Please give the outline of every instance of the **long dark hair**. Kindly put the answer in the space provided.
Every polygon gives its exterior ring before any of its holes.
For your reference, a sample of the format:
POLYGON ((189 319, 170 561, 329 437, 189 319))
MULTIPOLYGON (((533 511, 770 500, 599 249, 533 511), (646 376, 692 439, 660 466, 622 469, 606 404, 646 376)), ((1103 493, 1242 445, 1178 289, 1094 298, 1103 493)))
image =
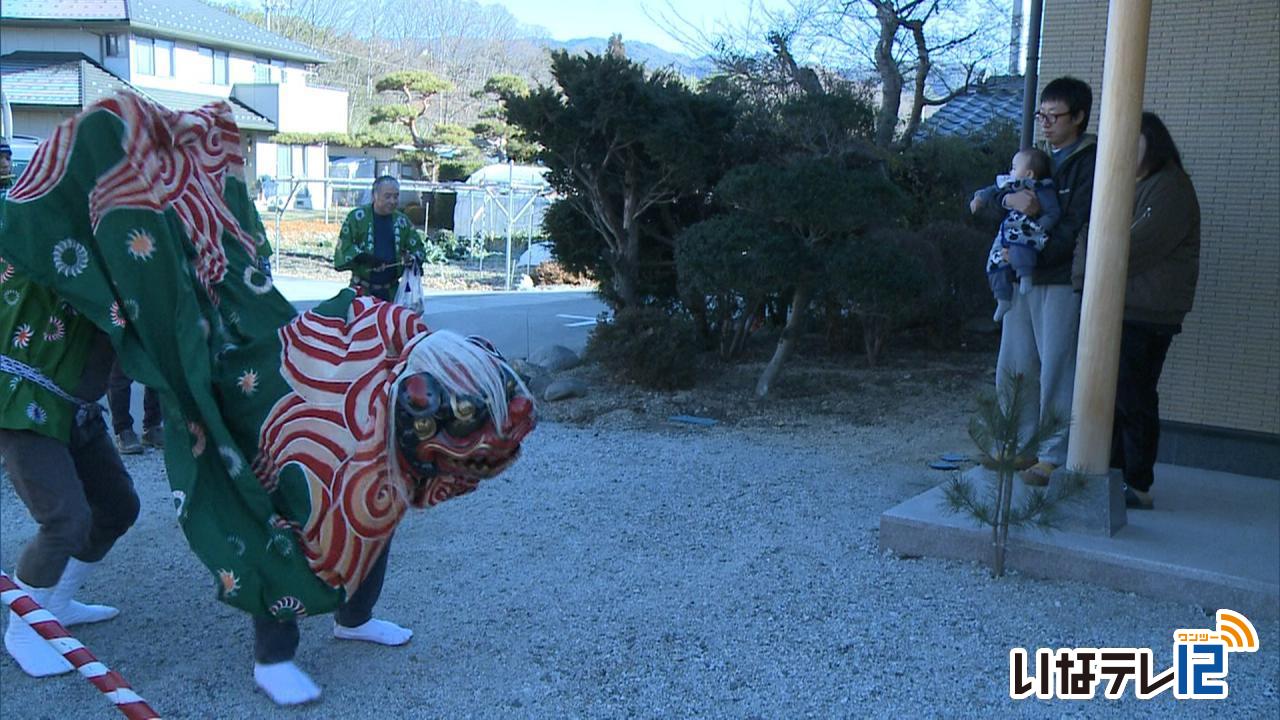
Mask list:
POLYGON ((1146 141, 1146 149, 1140 164, 1141 176, 1145 177, 1163 169, 1167 163, 1172 162, 1185 171, 1179 151, 1166 126, 1156 114, 1148 111, 1143 113, 1141 121, 1140 134, 1146 141))

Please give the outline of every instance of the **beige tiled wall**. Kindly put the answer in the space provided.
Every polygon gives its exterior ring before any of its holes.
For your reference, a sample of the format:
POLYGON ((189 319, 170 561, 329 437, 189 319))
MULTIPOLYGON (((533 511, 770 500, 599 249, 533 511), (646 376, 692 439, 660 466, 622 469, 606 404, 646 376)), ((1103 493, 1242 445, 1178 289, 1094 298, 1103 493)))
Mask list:
MULTIPOLYGON (((1161 384, 1162 418, 1169 420, 1280 435, 1280 3, 1275 0, 1155 0, 1153 4, 1144 105, 1161 116, 1178 144, 1199 196, 1202 215, 1201 272, 1195 307, 1172 347, 1161 384)), ((1096 132, 1101 96, 1107 10, 1107 0, 1045 0, 1040 87, 1053 78, 1070 74, 1091 83, 1095 99, 1091 131, 1096 132)))

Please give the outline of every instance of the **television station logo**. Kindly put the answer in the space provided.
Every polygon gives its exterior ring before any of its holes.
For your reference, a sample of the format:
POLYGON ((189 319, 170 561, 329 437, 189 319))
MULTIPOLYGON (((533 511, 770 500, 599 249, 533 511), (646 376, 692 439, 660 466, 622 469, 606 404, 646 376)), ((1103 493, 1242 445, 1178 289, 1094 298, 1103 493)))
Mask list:
POLYGON ((1225 608, 1216 612, 1216 629, 1179 629, 1173 633, 1173 666, 1157 672, 1151 648, 1038 648, 1031 659, 1025 648, 1011 648, 1010 653, 1010 697, 1017 700, 1033 697, 1040 699, 1089 700, 1095 698, 1101 685, 1103 697, 1109 700, 1121 699, 1132 684, 1134 696, 1142 700, 1151 699, 1171 689, 1176 699, 1206 700, 1225 699, 1229 693, 1227 679, 1229 658, 1235 653, 1252 653, 1258 650, 1258 636, 1253 624, 1242 614, 1225 608))

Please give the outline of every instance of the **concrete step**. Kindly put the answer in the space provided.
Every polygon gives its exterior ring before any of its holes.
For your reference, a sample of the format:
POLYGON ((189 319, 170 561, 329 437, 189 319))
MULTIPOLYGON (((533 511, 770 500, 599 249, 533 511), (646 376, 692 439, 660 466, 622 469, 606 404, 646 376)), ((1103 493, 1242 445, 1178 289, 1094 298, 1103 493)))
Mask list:
MULTIPOLYGON (((1280 618, 1280 481, 1177 466, 1156 465, 1155 510, 1129 510, 1127 524, 1110 537, 1065 531, 1011 530, 1005 567, 1036 577, 1085 581, 1160 599, 1194 603, 1211 610, 1227 607, 1258 618, 1280 618)), ((880 548, 902 555, 940 557, 991 564, 991 528, 978 525, 972 517, 947 511, 943 489, 940 485, 881 514, 880 548)), ((978 469, 968 474, 978 493, 987 493, 989 472, 978 469)))

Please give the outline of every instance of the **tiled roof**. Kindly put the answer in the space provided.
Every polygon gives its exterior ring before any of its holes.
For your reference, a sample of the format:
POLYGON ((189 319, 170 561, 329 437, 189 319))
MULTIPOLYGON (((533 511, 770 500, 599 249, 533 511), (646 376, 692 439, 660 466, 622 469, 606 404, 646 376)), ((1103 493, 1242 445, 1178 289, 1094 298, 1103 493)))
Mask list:
POLYGON ((4 0, 0 5, 0 17, 8 20, 90 22, 123 22, 139 32, 188 40, 309 63, 329 62, 329 58, 314 49, 270 32, 236 16, 195 0, 62 0, 4 0))
POLYGON ((234 98, 226 98, 176 91, 147 88, 143 93, 158 103, 172 110, 190 111, 212 102, 224 100, 230 103, 237 126, 242 130, 276 131, 276 125, 269 120, 234 98))
POLYGON ((971 88, 969 92, 950 101, 921 124, 918 136, 936 135, 959 136, 971 135, 981 131, 994 121, 999 120, 1007 121, 1017 125, 1021 124, 1024 83, 1022 76, 1001 76, 971 88))
POLYGON ((128 83, 110 73, 83 55, 75 53, 31 53, 11 53, 0 58, 0 70, 6 95, 11 103, 19 105, 34 105, 82 107, 99 99, 131 87, 128 83))
POLYGON ((130 24, 140 30, 151 30, 184 38, 258 52, 284 58, 313 63, 328 62, 330 58, 309 47, 270 32, 238 17, 195 0, 130 0, 130 24))
POLYGON ((4 0, 0 9, 0 17, 11 19, 48 20, 121 21, 127 19, 126 0, 4 0))
POLYGON ((7 98, 13 105, 82 107, 123 90, 131 90, 173 110, 193 110, 208 103, 225 99, 230 102, 237 125, 243 130, 276 131, 275 124, 237 100, 177 91, 135 88, 81 54, 24 52, 0 56, 0 73, 7 98))

